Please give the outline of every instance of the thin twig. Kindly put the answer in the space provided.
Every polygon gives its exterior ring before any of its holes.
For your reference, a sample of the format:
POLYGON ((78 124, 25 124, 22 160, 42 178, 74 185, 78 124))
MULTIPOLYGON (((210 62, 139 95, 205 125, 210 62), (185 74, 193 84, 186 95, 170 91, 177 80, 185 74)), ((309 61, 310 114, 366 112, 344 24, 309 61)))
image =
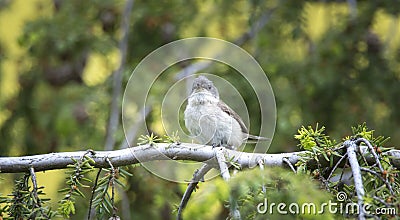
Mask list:
POLYGON ((43 209, 41 209, 42 206, 40 198, 39 198, 37 190, 38 190, 37 181, 35 171, 33 167, 30 167, 29 172, 30 170, 30 175, 33 187, 33 195, 35 199, 35 206, 36 208, 40 208, 40 212, 45 218, 50 219, 46 213, 45 213, 43 209))
POLYGON ((325 188, 328 192, 331 192, 329 185, 329 181, 326 179, 325 179, 323 175, 319 175, 318 179, 324 184, 325 188))
POLYGON ((36 201, 36 203, 37 207, 41 207, 40 201, 38 197, 37 188, 38 190, 37 185, 37 181, 35 172, 33 167, 32 167, 28 170, 30 171, 30 175, 33 187, 33 194, 36 201))
MULTIPOLYGON (((325 189, 329 192, 331 192, 330 188, 329 187, 329 183, 327 179, 326 180, 322 174, 321 176, 322 172, 322 169, 323 171, 321 164, 319 163, 317 163, 317 168, 319 169, 317 169, 319 173, 318 179, 325 185, 325 189)), ((319 148, 320 146, 318 142, 317 141, 316 143, 319 148)))
MULTIPOLYGON (((369 150, 373 156, 375 160, 375 164, 373 165, 377 165, 382 175, 384 171, 384 170, 381 163, 380 162, 379 157, 376 153, 373 147, 369 141, 364 138, 358 138, 356 141, 356 143, 359 145, 362 141, 362 143, 366 144, 369 150)), ((390 191, 391 194, 394 195, 394 192, 388 180, 387 174, 384 178, 379 175, 375 175, 378 176, 383 180, 390 191)))
POLYGON ((362 167, 360 168, 362 172, 363 171, 370 173, 374 175, 383 181, 388 188, 391 194, 394 195, 394 192, 392 187, 389 182, 378 173, 372 170, 367 168, 362 167))
POLYGON ((364 163, 364 164, 368 164, 368 162, 364 154, 361 154, 361 158, 364 163))
POLYGON ((218 163, 221 175, 224 180, 227 181, 230 179, 230 176, 228 167, 226 163, 226 157, 225 159, 224 149, 226 148, 220 147, 216 148, 215 149, 215 157, 218 163))
POLYGON ((368 148, 372 154, 375 160, 375 163, 379 168, 382 173, 384 170, 379 160, 379 156, 376 153, 373 147, 369 141, 364 138, 359 138, 356 140, 356 144, 359 145, 360 145, 361 142, 367 145, 368 148))
POLYGON ((111 186, 111 203, 113 210, 112 216, 115 217, 117 216, 117 210, 115 206, 115 178, 116 174, 115 169, 113 165, 108 157, 106 157, 106 160, 110 167, 111 171, 109 182, 109 186, 111 186))
MULTIPOLYGON (((92 204, 95 191, 95 190, 97 186, 98 176, 97 176, 94 184, 92 192, 91 197, 89 204, 88 213, 88 220, 90 220, 91 216, 91 212, 93 211, 92 208, 92 204)), ((85 156, 89 154, 91 154, 91 156, 97 155, 96 154, 95 150, 89 149, 80 157, 79 161, 83 161, 85 156)), ((99 175, 99 173, 100 173, 102 169, 100 167, 99 172, 97 175, 99 175)))
MULTIPOLYGON (((264 182, 265 182, 264 179, 264 175, 262 175, 262 183, 263 181, 262 187, 262 191, 265 195, 266 191, 266 188, 264 182)), ((261 171, 264 171, 264 162, 263 160, 259 160, 259 161, 258 163, 261 171)))
POLYGON ((88 211, 88 218, 86 219, 90 220, 91 218, 91 214, 93 210, 92 209, 93 201, 95 193, 95 189, 96 190, 99 178, 102 171, 102 168, 100 168, 97 173, 94 183, 92 190, 89 206, 88 211))
POLYGON ((354 185, 356 189, 358 202, 358 206, 360 211, 358 217, 359 220, 364 220, 365 218, 365 214, 363 206, 363 197, 365 193, 362 180, 361 170, 358 162, 356 153, 357 147, 356 142, 351 140, 348 140, 344 142, 344 144, 347 148, 348 157, 352 172, 353 175, 354 185))
POLYGON ((386 202, 382 199, 380 197, 374 196, 372 198, 380 202, 386 206, 387 207, 393 207, 393 204, 390 204, 386 202))
POLYGON ((91 154, 93 157, 96 153, 94 150, 90 149, 86 150, 86 151, 79 159, 80 163, 81 162, 85 159, 83 158, 89 154, 91 154))
POLYGON ((115 139, 114 136, 117 130, 119 122, 120 110, 119 106, 119 102, 122 90, 122 75, 124 67, 126 61, 128 46, 128 37, 130 22, 130 16, 133 6, 134 0, 127 0, 122 17, 121 24, 122 34, 122 38, 119 44, 119 49, 121 54, 120 63, 118 68, 113 74, 113 91, 112 95, 110 115, 106 135, 105 145, 104 150, 112 150, 115 143, 115 139))
POLYGON ((283 162, 285 162, 287 165, 288 163, 288 165, 294 173, 297 173, 296 169, 294 168, 290 161, 286 158, 282 158, 283 162))
POLYGON ((255 37, 258 33, 268 22, 273 13, 276 9, 278 6, 268 10, 262 14, 258 20, 251 26, 249 30, 233 42, 236 44, 240 46, 247 42, 249 40, 255 37))
MULTIPOLYGON (((226 163, 225 152, 226 148, 222 147, 217 147, 219 148, 215 148, 215 157, 218 163, 221 175, 224 180, 227 181, 230 179, 230 176, 228 167, 226 163)), ((237 201, 233 199, 232 195, 230 198, 230 216, 232 219, 239 220, 241 219, 241 216, 238 207, 237 201)))
POLYGON ((335 147, 331 150, 338 152, 338 151, 346 148, 345 146, 341 145, 337 147, 335 147))
MULTIPOLYGON (((244 33, 238 38, 233 42, 237 45, 241 46, 256 36, 259 31, 268 23, 269 19, 275 10, 277 8, 275 7, 271 9, 262 14, 258 20, 244 33)), ((185 77, 193 74, 204 69, 215 63, 209 60, 200 60, 196 62, 184 68, 176 74, 175 79, 178 80, 185 78, 185 77)))
MULTIPOLYGON (((348 165, 348 160, 346 160, 344 165, 340 176, 339 181, 342 181, 345 169, 348 165)), ((347 152, 346 153, 347 155, 347 152)))
POLYGON ((198 184, 198 183, 204 176, 207 172, 211 170, 212 166, 208 164, 204 163, 203 166, 194 172, 193 177, 188 186, 183 196, 178 209, 177 220, 182 220, 182 213, 187 204, 190 197, 192 193, 195 189, 198 184))
POLYGON ((329 181, 332 176, 334 172, 342 161, 346 158, 347 158, 347 151, 339 160, 335 165, 332 170, 330 174, 327 179, 329 181))

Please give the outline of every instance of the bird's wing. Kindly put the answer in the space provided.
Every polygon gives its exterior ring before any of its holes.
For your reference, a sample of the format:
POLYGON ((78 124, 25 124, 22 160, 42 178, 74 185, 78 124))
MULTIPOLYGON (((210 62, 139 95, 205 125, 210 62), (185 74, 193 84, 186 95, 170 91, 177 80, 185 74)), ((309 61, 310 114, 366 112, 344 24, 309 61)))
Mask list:
POLYGON ((222 101, 220 100, 217 105, 221 110, 229 115, 238 122, 240 126, 243 133, 248 134, 248 130, 240 116, 232 109, 226 104, 222 101))
POLYGON ((262 137, 248 134, 248 130, 240 116, 232 109, 226 104, 222 101, 220 100, 217 105, 221 110, 229 115, 238 122, 240 126, 243 133, 247 136, 243 139, 247 140, 247 143, 256 143, 259 141, 269 141, 272 139, 268 138, 262 137))

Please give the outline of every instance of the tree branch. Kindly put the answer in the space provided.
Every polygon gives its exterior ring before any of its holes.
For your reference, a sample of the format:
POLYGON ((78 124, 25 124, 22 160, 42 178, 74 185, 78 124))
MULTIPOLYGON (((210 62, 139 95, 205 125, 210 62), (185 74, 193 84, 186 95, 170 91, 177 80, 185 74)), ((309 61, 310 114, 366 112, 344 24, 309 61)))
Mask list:
MULTIPOLYGON (((38 188, 36 176, 34 168, 31 167, 29 170, 32 183, 32 185, 33 189, 32 189, 34 201, 34 208, 39 208, 41 215, 46 218, 49 219, 49 218, 42 208, 41 200, 39 197, 38 192, 38 188)), ((31 217, 36 218, 36 214, 32 213, 31 215, 34 215, 31 217)))
POLYGON ((370 142, 364 138, 359 138, 356 140, 356 144, 359 145, 362 143, 363 143, 367 145, 368 149, 371 153, 373 156, 375 160, 375 166, 376 164, 382 173, 384 170, 379 160, 379 156, 376 153, 370 142))
POLYGON ((285 162, 291 169, 294 173, 297 173, 296 169, 294 167, 290 161, 286 158, 281 159, 284 161, 282 162, 285 162))
MULTIPOLYGON (((110 166, 106 161, 107 156, 115 167, 128 165, 157 160, 189 160, 202 162, 214 159, 215 152, 212 146, 201 145, 185 143, 175 144, 163 143, 153 144, 155 145, 144 145, 125 149, 110 151, 97 151, 88 156, 92 158, 95 162, 94 166, 98 168, 106 168, 110 166)), ((67 164, 73 164, 72 158, 79 160, 87 151, 78 151, 76 152, 63 152, 29 156, 15 157, 0 157, 0 172, 5 173, 12 173, 27 172, 31 166, 37 171, 41 171, 67 168, 67 164)), ((234 157, 239 164, 243 167, 254 167, 259 159, 263 159, 266 165, 282 166, 282 157, 287 157, 292 163, 296 163, 300 157, 299 152, 278 154, 259 154, 247 153, 226 149, 226 155, 230 158, 234 157)))
POLYGON ((392 195, 394 195, 394 192, 392 187, 388 181, 382 177, 382 174, 380 174, 372 170, 367 168, 361 167, 360 170, 363 171, 370 173, 374 175, 383 181, 391 194, 392 195))
POLYGON ((122 90, 122 74, 124 66, 126 61, 128 46, 128 37, 130 16, 132 9, 134 0, 127 0, 122 17, 121 25, 122 31, 122 38, 119 44, 119 49, 121 53, 120 64, 118 68, 113 75, 113 89, 110 115, 106 135, 105 145, 104 150, 112 150, 114 146, 115 142, 114 136, 116 131, 118 127, 120 112, 119 106, 119 102, 122 90))
MULTIPOLYGON (((250 28, 234 41, 234 44, 241 46, 256 36, 261 29, 268 23, 269 19, 275 10, 277 8, 275 7, 269 10, 268 10, 260 16, 260 17, 250 28)), ((208 67, 214 63, 215 62, 213 62, 209 60, 200 60, 184 68, 176 74, 176 75, 175 79, 178 80, 182 79, 187 76, 191 75, 204 69, 208 67)))
MULTIPOLYGON (((264 163, 261 159, 258 163, 259 167, 261 171, 264 171, 264 163)), ((266 188, 265 184, 262 184, 262 191, 264 195, 266 192, 266 188)), ((263 180, 263 183, 265 183, 264 176, 262 176, 263 180)))
POLYGON ((222 178, 226 181, 228 181, 230 178, 229 170, 227 165, 226 162, 224 151, 225 148, 221 147, 219 147, 215 149, 215 157, 218 163, 220 171, 222 178))
POLYGON ((91 196, 89 204, 88 213, 88 218, 86 219, 91 220, 92 218, 92 212, 94 215, 93 203, 95 192, 97 188, 98 181, 100 177, 101 171, 102 173, 102 168, 100 168, 97 173, 94 183, 93 187, 92 188, 91 196))
MULTIPOLYGON (((106 161, 107 156, 115 167, 128 165, 157 160, 188 160, 200 162, 204 162, 215 158, 215 152, 212 146, 184 143, 177 144, 159 143, 153 146, 145 145, 125 149, 110 151, 94 151, 89 155, 95 162, 94 166, 98 168, 106 168, 110 166, 106 161)), ((72 158, 79 160, 88 151, 79 151, 75 152, 63 152, 29 156, 13 157, 0 157, 0 173, 14 173, 29 172, 30 167, 34 168, 36 172, 41 171, 67 168, 67 164, 73 164, 72 158)), ((286 158, 292 164, 296 164, 304 152, 297 152, 273 154, 249 153, 225 149, 225 155, 229 158, 234 158, 234 162, 238 163, 241 167, 245 168, 257 166, 259 161, 262 160, 266 166, 283 166, 284 162, 282 158, 286 158)), ((395 167, 400 168, 400 150, 391 150, 381 154, 387 154, 391 156, 391 161, 395 167)), ((366 158, 373 163, 375 159, 371 157, 366 158)))
MULTIPOLYGON (((218 164, 222 178, 226 181, 229 181, 230 177, 229 171, 228 167, 226 163, 225 152, 226 148, 222 147, 217 147, 219 148, 215 148, 215 157, 218 163, 218 164)), ((237 201, 232 198, 232 194, 230 197, 230 217, 235 220, 241 220, 241 216, 239 211, 237 201)))
POLYGON ((331 178, 334 172, 345 158, 346 160, 347 158, 348 153, 346 152, 339 160, 332 169, 330 174, 329 175, 327 179, 329 181, 331 178))
POLYGON ((359 210, 358 219, 362 220, 365 219, 365 215, 363 205, 363 197, 365 193, 362 180, 361 170, 358 162, 356 153, 357 151, 357 146, 355 141, 354 141, 349 140, 345 141, 343 145, 346 146, 347 150, 348 158, 351 168, 353 176, 354 182, 354 187, 355 185, 358 201, 358 206, 359 210))
MULTIPOLYGON (((39 208, 41 206, 37 191, 38 189, 36 176, 34 168, 31 167, 29 170, 30 171, 30 175, 33 187, 32 192, 33 190, 33 195, 37 202, 36 204, 39 208)), ((35 208, 37 208, 36 206, 35 208)))
POLYGON ((193 175, 193 177, 186 190, 183 196, 180 204, 178 209, 177 220, 182 220, 182 212, 184 208, 185 208, 192 193, 195 189, 198 184, 198 183, 205 175, 210 169, 211 171, 212 166, 206 163, 202 166, 202 167, 195 171, 195 172, 193 175))

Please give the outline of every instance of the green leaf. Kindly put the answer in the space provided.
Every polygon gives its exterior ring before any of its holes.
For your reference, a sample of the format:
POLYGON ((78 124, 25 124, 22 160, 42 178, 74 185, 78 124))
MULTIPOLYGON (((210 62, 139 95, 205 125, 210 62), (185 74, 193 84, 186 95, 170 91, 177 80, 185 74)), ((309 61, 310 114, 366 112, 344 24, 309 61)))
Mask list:
POLYGON ((119 185, 124 188, 126 187, 125 184, 118 179, 115 179, 115 182, 119 185))
POLYGON ((325 159, 325 160, 329 162, 329 159, 326 153, 327 152, 322 152, 322 154, 325 159))
POLYGON ((73 192, 73 193, 82 197, 85 198, 85 196, 77 187, 73 192))

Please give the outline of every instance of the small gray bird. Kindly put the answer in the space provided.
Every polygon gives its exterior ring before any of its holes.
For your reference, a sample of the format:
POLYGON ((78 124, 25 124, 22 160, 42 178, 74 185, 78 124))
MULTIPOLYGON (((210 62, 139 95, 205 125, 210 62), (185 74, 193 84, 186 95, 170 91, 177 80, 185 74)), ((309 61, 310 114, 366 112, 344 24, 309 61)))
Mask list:
POLYGON ((232 149, 237 149, 245 140, 254 141, 261 141, 270 140, 267 138, 250 135, 241 117, 220 99, 218 91, 211 81, 204 76, 200 76, 194 80, 191 93, 188 99, 188 103, 184 113, 185 126, 198 142, 216 147, 217 146, 221 146, 232 149))

